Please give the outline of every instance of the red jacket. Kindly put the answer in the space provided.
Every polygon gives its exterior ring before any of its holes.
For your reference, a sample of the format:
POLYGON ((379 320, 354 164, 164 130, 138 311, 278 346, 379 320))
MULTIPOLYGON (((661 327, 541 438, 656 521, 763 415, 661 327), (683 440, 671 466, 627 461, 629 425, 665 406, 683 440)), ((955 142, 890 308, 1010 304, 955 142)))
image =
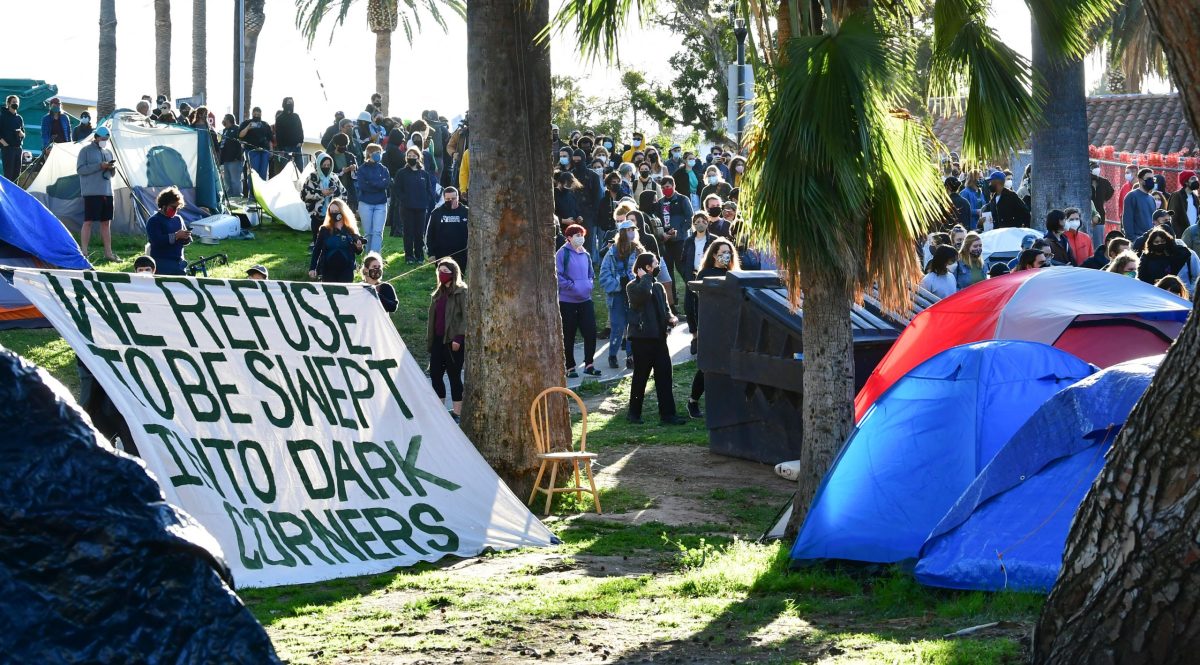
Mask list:
MULTIPOLYGON (((1132 188, 1132 182, 1126 182, 1119 191, 1118 196, 1118 220, 1123 219, 1123 213, 1125 197, 1129 194, 1132 188)), ((1103 216, 1103 211, 1100 212, 1103 216)))
POLYGON ((1094 250, 1091 239, 1089 235, 1080 231, 1065 231, 1064 235, 1071 247, 1074 262, 1076 266, 1081 266, 1085 260, 1089 258, 1094 254, 1094 250))

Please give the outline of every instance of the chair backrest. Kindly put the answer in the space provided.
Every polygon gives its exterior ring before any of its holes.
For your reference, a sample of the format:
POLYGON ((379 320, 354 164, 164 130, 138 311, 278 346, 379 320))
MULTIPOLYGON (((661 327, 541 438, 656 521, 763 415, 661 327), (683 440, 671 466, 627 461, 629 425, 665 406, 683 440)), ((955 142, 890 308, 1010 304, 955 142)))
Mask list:
MULTIPOLYGON (((531 425, 533 430, 536 446, 540 454, 552 452, 552 432, 553 414, 550 397, 553 394, 560 394, 573 399, 578 406, 581 414, 581 431, 579 451, 586 452, 587 421, 587 410, 583 401, 575 392, 563 387, 550 387, 540 393, 533 401, 530 411, 531 425)), ((573 450, 573 436, 568 436, 567 450, 573 450)), ((568 424, 570 419, 568 407, 568 424)))

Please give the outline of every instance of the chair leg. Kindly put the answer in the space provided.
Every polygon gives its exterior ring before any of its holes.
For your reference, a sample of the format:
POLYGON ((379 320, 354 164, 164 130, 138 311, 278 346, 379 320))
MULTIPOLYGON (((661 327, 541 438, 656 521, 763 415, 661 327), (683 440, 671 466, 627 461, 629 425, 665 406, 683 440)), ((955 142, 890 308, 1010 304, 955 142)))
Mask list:
POLYGON ((542 460, 530 497, 527 503, 527 506, 531 506, 535 499, 548 461, 546 460, 542 460))
POLYGON ((556 480, 557 470, 559 465, 557 461, 551 461, 551 469, 550 484, 546 491, 547 496, 546 501, 544 515, 548 516, 550 514, 552 501, 556 485, 556 480))
POLYGON ((581 484, 580 471, 580 461, 577 459, 572 460, 574 469, 574 477, 577 499, 581 501, 584 491, 581 484))
POLYGON ((585 463, 584 471, 590 485, 596 511, 597 514, 602 514, 601 505, 598 497, 598 493, 594 482, 594 478, 592 473, 590 460, 585 463))

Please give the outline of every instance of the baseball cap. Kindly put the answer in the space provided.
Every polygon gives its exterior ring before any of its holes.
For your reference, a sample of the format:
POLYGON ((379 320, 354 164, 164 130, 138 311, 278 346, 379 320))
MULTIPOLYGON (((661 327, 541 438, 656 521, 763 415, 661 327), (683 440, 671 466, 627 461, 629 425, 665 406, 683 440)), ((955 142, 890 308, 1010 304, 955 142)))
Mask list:
POLYGON ((997 170, 992 172, 989 176, 988 181, 996 180, 1000 180, 1002 181, 1006 179, 1005 174, 1001 171, 997 170))
POLYGON ((1154 212, 1152 216, 1152 220, 1155 221, 1165 217, 1172 216, 1173 218, 1173 212, 1167 211, 1169 210, 1159 209, 1154 212))
POLYGON ((98 127, 95 131, 96 136, 107 139, 110 135, 108 128, 101 126, 103 127, 98 127))
POLYGON ((256 264, 247 270, 247 277, 254 273, 261 274, 265 278, 269 277, 268 269, 264 266, 260 264, 256 264))
POLYGON ((624 230, 628 229, 635 228, 635 222, 627 220, 617 222, 616 230, 624 230))
POLYGON ((1022 249, 1029 249, 1039 240, 1038 236, 1031 234, 1027 234, 1022 238, 1021 245, 1022 249))

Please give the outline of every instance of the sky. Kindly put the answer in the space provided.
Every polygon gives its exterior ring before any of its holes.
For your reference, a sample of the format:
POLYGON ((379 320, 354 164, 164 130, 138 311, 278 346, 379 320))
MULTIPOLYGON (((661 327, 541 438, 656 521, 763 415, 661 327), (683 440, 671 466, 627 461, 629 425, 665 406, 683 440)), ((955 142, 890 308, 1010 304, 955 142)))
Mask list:
MULTIPOLYGON (((374 90, 374 36, 366 26, 365 0, 361 0, 339 29, 323 28, 310 51, 295 26, 295 0, 266 0, 266 23, 259 39, 252 99, 270 118, 285 96, 295 97, 297 110, 306 121, 306 135, 315 136, 330 122, 335 111, 360 112, 374 90)), ((0 67, 0 78, 34 78, 58 85, 60 95, 88 99, 96 98, 99 0, 54 0, 58 15, 71 17, 55 28, 53 36, 31 28, 6 31, 6 53, 30 53, 28 58, 6 57, 0 67)), ((411 118, 429 107, 452 119, 467 109, 465 23, 456 17, 447 15, 447 34, 429 20, 410 48, 400 31, 393 34, 392 91, 391 114, 411 118)), ((142 94, 154 94, 154 18, 152 0, 117 0, 117 106, 132 107, 142 94)), ((208 0, 208 89, 210 110, 222 114, 231 110, 233 0, 208 0)), ((567 36, 554 38, 551 47, 552 72, 585 78, 584 89, 596 96, 619 89, 619 71, 602 65, 590 66, 580 61, 576 46, 567 36)), ((172 4, 172 92, 175 97, 191 95, 191 0, 175 0, 172 4)), ((1024 0, 993 0, 991 23, 1005 43, 1028 57, 1030 50, 1029 19, 1024 0)), ((658 43, 660 59, 635 63, 651 80, 667 78, 666 60, 674 53, 670 33, 660 28, 654 30, 634 29, 628 37, 658 43)), ((17 5, 13 25, 35 26, 45 22, 37 3, 9 1, 17 5)), ((1089 90, 1101 73, 1102 62, 1088 61, 1089 90)))

